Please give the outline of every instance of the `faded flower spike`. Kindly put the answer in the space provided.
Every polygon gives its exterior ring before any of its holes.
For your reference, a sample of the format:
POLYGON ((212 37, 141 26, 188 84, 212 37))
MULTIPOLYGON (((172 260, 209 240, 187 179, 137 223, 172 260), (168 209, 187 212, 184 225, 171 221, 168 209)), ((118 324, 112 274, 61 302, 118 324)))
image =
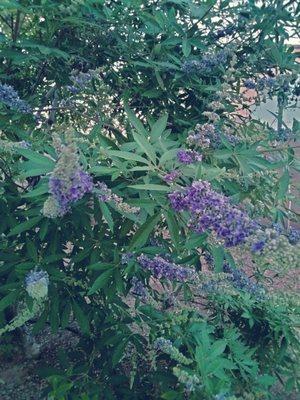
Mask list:
POLYGON ((36 300, 46 298, 48 294, 49 277, 47 272, 43 270, 33 270, 26 276, 25 281, 25 285, 26 290, 30 297, 36 300))

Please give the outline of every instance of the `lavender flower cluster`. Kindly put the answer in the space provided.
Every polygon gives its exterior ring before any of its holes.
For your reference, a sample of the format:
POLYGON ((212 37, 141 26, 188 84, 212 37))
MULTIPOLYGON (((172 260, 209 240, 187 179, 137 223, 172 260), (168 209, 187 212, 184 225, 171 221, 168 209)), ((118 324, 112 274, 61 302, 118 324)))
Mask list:
MULTIPOLYGON (((203 149, 208 148, 215 148, 213 149, 219 148, 222 144, 222 139, 221 132, 217 130, 213 124, 206 123, 202 125, 197 124, 194 131, 190 131, 187 139, 187 143, 195 145, 203 149)), ((224 138, 233 146, 239 143, 240 139, 236 136, 229 134, 223 134, 224 138)))
POLYGON ((186 267, 183 267, 172 262, 166 260, 160 256, 156 256, 152 259, 143 254, 142 254, 137 258, 137 262, 145 269, 151 272, 151 274, 157 278, 161 279, 162 278, 167 279, 173 281, 177 281, 184 282, 192 278, 194 274, 192 270, 186 267))
POLYGON ((47 199, 44 205, 43 212, 46 217, 53 218, 64 215, 69 211, 72 204, 82 198, 86 193, 90 193, 93 189, 93 184, 91 176, 83 170, 80 165, 78 152, 75 143, 71 141, 65 145, 60 143, 57 149, 59 152, 58 160, 49 180, 49 192, 51 196, 47 199))
POLYGON ((45 298, 48 294, 49 277, 47 272, 42 270, 33 270, 26 276, 25 280, 26 290, 30 297, 31 297, 36 300, 45 298))
POLYGON ((131 292, 142 299, 142 301, 147 301, 149 294, 145 286, 138 278, 134 277, 131 279, 132 289, 131 287, 131 292))
POLYGON ((286 92, 293 88, 294 75, 281 74, 276 76, 265 76, 260 78, 255 81, 252 79, 246 79, 244 82, 244 86, 248 89, 256 89, 259 91, 266 91, 270 94, 276 90, 280 89, 286 92))
POLYGON ((126 265, 134 258, 134 254, 131 252, 126 252, 128 253, 123 253, 121 256, 121 263, 122 265, 126 265))
POLYGON ((234 268, 232 267, 227 263, 225 263, 223 267, 223 271, 229 275, 228 279, 236 289, 244 291, 256 296, 258 298, 262 298, 264 295, 264 290, 262 286, 257 284, 250 279, 249 278, 241 269, 234 268))
POLYGON ((72 81, 72 85, 68 85, 67 88, 72 94, 76 94, 84 90, 94 77, 96 77, 98 73, 96 70, 89 70, 89 71, 85 73, 83 72, 79 72, 75 70, 71 72, 70 80, 72 81))
POLYGON ((218 52, 214 54, 207 54, 203 56, 201 60, 187 60, 183 63, 182 67, 182 71, 188 75, 193 74, 204 73, 205 74, 213 72, 213 70, 225 64, 232 52, 227 49, 223 49, 218 52))
POLYGON ((249 216, 238 208, 234 206, 230 203, 229 198, 213 190, 209 182, 205 181, 196 181, 190 186, 181 191, 176 191, 168 195, 172 206, 175 211, 189 211, 190 217, 189 225, 195 232, 200 233, 207 231, 215 232, 218 238, 224 241, 225 246, 229 247, 238 245, 245 242, 246 238, 252 234, 256 228, 256 223, 250 220, 249 216))
POLYGON ((275 140, 281 141, 285 142, 291 140, 295 140, 296 138, 296 136, 291 129, 283 127, 277 131, 274 131, 275 140))
POLYGON ((188 150, 180 149, 177 154, 177 158, 179 162, 183 164, 188 165, 193 163, 202 161, 202 155, 197 152, 193 150, 188 150))
POLYGON ((8 107, 17 111, 21 113, 30 113, 32 110, 30 106, 23 100, 20 99, 18 94, 14 88, 12 86, 0 83, 0 102, 2 102, 8 107))
POLYGON ((299 243, 300 241, 300 231, 299 229, 291 228, 288 232, 288 239, 290 243, 290 244, 295 245, 299 243))
POLYGON ((177 180, 176 179, 180 177, 181 173, 181 172, 177 170, 174 170, 168 173, 163 176, 163 180, 167 183, 172 183, 177 180))

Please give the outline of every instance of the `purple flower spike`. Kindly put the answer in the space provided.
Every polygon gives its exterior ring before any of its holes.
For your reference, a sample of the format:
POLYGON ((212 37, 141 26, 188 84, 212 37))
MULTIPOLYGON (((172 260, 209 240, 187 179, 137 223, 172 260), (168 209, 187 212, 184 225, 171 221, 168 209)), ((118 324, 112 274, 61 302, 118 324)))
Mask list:
POLYGON ((152 275, 159 279, 164 278, 172 281, 173 280, 184 282, 192 278, 194 272, 186 267, 183 267, 176 264, 166 260, 159 256, 155 256, 152 260, 143 254, 141 254, 137 259, 138 263, 145 269, 151 272, 152 275))
POLYGON ((188 165, 193 163, 202 161, 202 155, 197 152, 193 150, 186 150, 182 149, 178 151, 177 155, 178 161, 184 164, 188 165))
POLYGON ((196 181, 189 187, 182 191, 176 191, 168 195, 169 199, 174 210, 179 211, 188 211, 190 215, 189 225, 196 233, 203 233, 207 231, 215 232, 218 238, 222 239, 227 247, 234 246, 245 242, 246 238, 253 233, 256 227, 256 223, 250 220, 249 216, 230 203, 229 198, 212 190, 210 184, 205 181, 196 181))

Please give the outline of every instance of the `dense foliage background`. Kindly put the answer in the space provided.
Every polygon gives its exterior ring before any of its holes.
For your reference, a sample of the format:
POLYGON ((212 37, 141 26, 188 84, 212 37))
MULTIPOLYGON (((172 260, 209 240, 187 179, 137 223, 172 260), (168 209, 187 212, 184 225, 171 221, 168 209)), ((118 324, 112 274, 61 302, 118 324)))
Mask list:
POLYGON ((280 279, 299 266, 300 234, 296 227, 296 186, 291 177, 300 169, 296 156, 300 122, 295 118, 291 127, 284 122, 286 110, 296 107, 299 93, 298 64, 288 40, 297 37, 299 6, 296 1, 268 0, 264 1, 120 0, 2 0, 0 4, 0 231, 0 329, 2 358, 6 357, 14 344, 23 345, 28 357, 38 356, 42 350, 35 341, 35 335, 50 326, 53 333, 70 329, 76 338, 75 347, 59 353, 54 364, 38 371, 50 383, 41 396, 56 399, 275 399, 273 389, 279 383, 286 399, 299 389, 299 297, 293 292, 272 290, 272 278, 280 279), (249 109, 272 98, 278 101, 274 127, 253 118, 249 109))

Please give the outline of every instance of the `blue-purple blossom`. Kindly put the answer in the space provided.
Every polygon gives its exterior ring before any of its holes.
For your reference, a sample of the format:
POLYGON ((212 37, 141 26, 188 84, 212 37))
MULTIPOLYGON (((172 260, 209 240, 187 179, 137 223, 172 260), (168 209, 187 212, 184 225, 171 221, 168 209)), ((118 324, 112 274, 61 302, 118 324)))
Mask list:
POLYGON ((28 142, 24 140, 22 141, 21 141, 17 143, 18 147, 25 149, 27 149, 31 147, 31 143, 28 142))
POLYGON ((189 135, 187 139, 188 143, 196 146, 202 149, 209 148, 213 148, 215 149, 221 147, 222 143, 222 137, 228 141, 233 146, 239 143, 240 139, 236 136, 229 134, 223 134, 212 124, 207 123, 202 125, 197 124, 194 130, 189 132, 189 135))
POLYGON ((193 274, 194 274, 192 270, 186 267, 181 266, 174 263, 166 260, 160 256, 156 256, 152 259, 143 254, 137 257, 137 262, 145 269, 149 271, 154 276, 159 279, 164 278, 172 281, 174 280, 184 282, 192 278, 193 274))
POLYGON ((276 131, 274 132, 276 140, 285 142, 291 140, 295 139, 296 137, 292 130, 288 128, 284 127, 283 127, 276 131))
POLYGON ((95 185, 95 189, 94 191, 97 195, 100 201, 105 202, 110 202, 114 203, 114 204, 118 210, 124 213, 128 213, 137 214, 140 212, 140 207, 131 206, 127 203, 122 198, 111 191, 104 182, 99 182, 95 185))
POLYGON ((145 286, 140 280, 135 277, 134 276, 131 280, 131 282, 132 286, 131 291, 134 295, 138 296, 144 301, 148 300, 149 294, 146 287, 145 286))
POLYGON ((276 83, 276 78, 272 77, 264 77, 257 80, 257 86, 259 90, 268 89, 273 89, 275 87, 276 83))
POLYGON ((93 184, 91 176, 87 173, 78 168, 73 175, 69 177, 68 181, 61 178, 59 178, 54 175, 50 177, 49 182, 49 192, 53 197, 56 201, 59 207, 60 211, 60 215, 64 215, 69 211, 71 204, 81 199, 86 193, 90 193, 93 188, 93 184))
POLYGON ((300 231, 299 229, 291 228, 288 232, 288 239, 290 243, 291 244, 295 245, 296 244, 300 241, 300 231))
POLYGON ((250 279, 242 270, 235 268, 231 267, 228 263, 225 263, 223 267, 223 271, 229 275, 228 279, 236 289, 244 291, 249 293, 258 297, 262 297, 264 293, 264 290, 262 286, 257 284, 250 279))
POLYGON ((72 94, 76 94, 80 92, 87 87, 87 86, 91 81, 97 74, 97 71, 91 70, 87 71, 89 72, 83 73, 85 72, 72 71, 70 78, 73 84, 68 86, 67 87, 67 88, 72 94))
POLYGON ((2 102, 8 107, 17 111, 21 113, 30 113, 32 110, 30 106, 23 100, 20 99, 18 94, 17 92, 12 86, 0 83, 0 102, 2 102))
POLYGON ((174 170, 168 173, 163 176, 163 180, 168 183, 173 183, 181 174, 181 172, 177 170, 174 170))
POLYGON ((203 56, 201 60, 187 60, 183 63, 182 68, 183 72, 187 74, 187 75, 192 74, 204 73, 205 74, 213 72, 214 69, 218 68, 226 63, 231 53, 231 51, 227 49, 223 49, 218 52, 214 54, 207 54, 203 56))
POLYGON ((171 348, 173 345, 171 341, 162 337, 161 337, 157 339, 156 339, 153 345, 153 348, 157 351, 163 351, 168 348, 171 348))
POLYGON ((266 242, 265 240, 262 240, 258 241, 252 244, 251 249, 251 251, 255 253, 260 252, 264 249, 266 242))
POLYGON ((284 228, 281 223, 272 223, 271 226, 271 230, 272 228, 275 232, 276 231, 277 234, 280 235, 284 233, 284 228))
POLYGON ((184 164, 188 165, 193 163, 202 161, 202 155, 197 152, 193 150, 188 150, 180 149, 177 154, 177 157, 178 161, 184 164))
POLYGON ((121 256, 121 264, 125 265, 129 263, 133 258, 134 257, 134 253, 130 252, 126 252, 128 253, 123 253, 121 256))
POLYGON ((176 191, 170 194, 169 197, 172 207, 176 211, 189 211, 190 217, 189 225, 196 233, 203 233, 207 231, 214 232, 219 239, 223 239, 226 247, 235 246, 244 243, 247 237, 253 233, 256 227, 256 223, 251 220, 248 215, 235 206, 231 204, 229 198, 213 190, 209 182, 205 181, 196 181, 191 186, 180 191, 176 191))
POLYGON ((256 87, 256 82, 250 79, 248 79, 244 81, 244 87, 248 89, 255 89, 256 87))

